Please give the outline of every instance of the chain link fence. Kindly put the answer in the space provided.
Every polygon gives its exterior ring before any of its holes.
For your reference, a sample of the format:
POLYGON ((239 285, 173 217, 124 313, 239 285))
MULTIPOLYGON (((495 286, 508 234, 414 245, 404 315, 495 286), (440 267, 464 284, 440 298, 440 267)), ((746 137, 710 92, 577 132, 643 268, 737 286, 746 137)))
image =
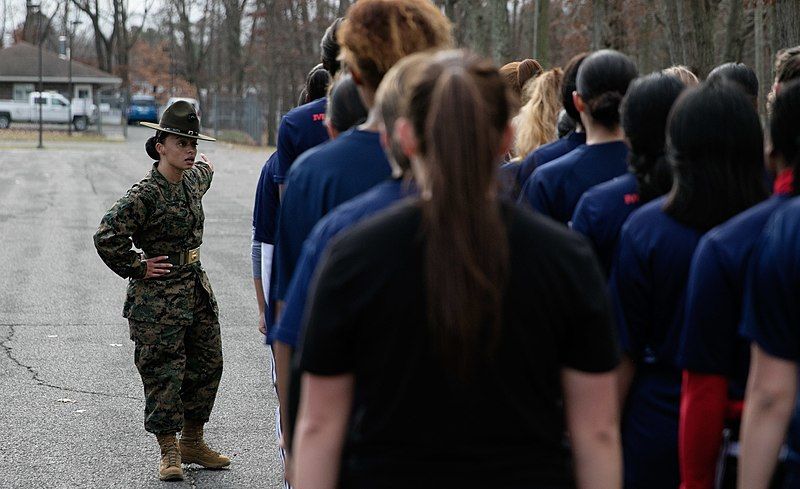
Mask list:
POLYGON ((212 131, 213 135, 220 140, 238 144, 267 145, 266 122, 266 115, 259 97, 255 94, 249 94, 243 97, 217 94, 213 93, 208 95, 201 119, 205 130, 212 131))

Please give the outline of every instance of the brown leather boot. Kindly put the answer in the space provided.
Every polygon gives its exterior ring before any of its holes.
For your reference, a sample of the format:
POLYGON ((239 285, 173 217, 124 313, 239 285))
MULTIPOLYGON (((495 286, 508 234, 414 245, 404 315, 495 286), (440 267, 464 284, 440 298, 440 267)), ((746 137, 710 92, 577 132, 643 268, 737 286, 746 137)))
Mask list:
POLYGON ((181 466, 181 456, 180 451, 177 445, 175 434, 161 434, 156 436, 161 450, 161 460, 159 466, 159 478, 164 481, 172 481, 183 480, 183 472, 181 466))
POLYGON ((203 466, 204 468, 219 469, 230 465, 230 458, 212 450, 207 446, 203 438, 203 423, 189 421, 185 421, 180 440, 178 444, 183 463, 194 463, 203 466))

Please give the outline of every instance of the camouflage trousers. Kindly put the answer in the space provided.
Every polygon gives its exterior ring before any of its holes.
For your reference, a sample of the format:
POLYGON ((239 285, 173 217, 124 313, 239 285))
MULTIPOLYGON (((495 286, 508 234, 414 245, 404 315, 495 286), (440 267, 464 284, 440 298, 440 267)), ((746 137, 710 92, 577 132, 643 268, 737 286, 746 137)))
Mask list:
POLYGON ((144 426, 147 431, 155 434, 179 432, 185 419, 201 422, 207 422, 214 404, 223 369, 220 328, 217 316, 210 305, 207 292, 197 283, 194 317, 192 324, 174 325, 129 320, 131 338, 135 343, 134 360, 143 382, 146 401, 144 426))

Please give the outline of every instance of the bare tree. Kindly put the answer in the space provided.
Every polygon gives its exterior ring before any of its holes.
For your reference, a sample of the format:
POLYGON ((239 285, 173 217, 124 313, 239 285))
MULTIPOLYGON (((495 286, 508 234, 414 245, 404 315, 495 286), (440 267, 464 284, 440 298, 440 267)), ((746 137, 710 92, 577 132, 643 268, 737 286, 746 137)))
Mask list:
POLYGON ((742 29, 742 17, 744 6, 742 0, 728 0, 728 14, 726 26, 726 39, 725 44, 724 59, 732 61, 734 60, 739 61, 742 57, 743 46, 742 29))
POLYGON ((129 87, 129 53, 142 31, 153 0, 145 1, 144 13, 140 23, 137 27, 130 27, 130 18, 127 0, 111 0, 111 7, 110 18, 107 10, 101 6, 99 0, 72 0, 73 4, 89 18, 93 30, 96 55, 99 67, 105 71, 117 73, 122 79, 123 87, 129 87), (110 33, 104 33, 104 26, 110 24, 110 33))
POLYGON ((224 21, 224 28, 222 34, 225 36, 223 41, 232 78, 231 81, 231 91, 236 94, 241 94, 244 88, 245 64, 241 39, 242 33, 242 21, 243 13, 248 3, 248 0, 222 0, 225 14, 224 21))
POLYGON ((591 48, 594 50, 600 49, 603 45, 605 36, 604 34, 607 21, 606 19, 608 7, 608 0, 593 0, 592 5, 592 29, 591 48))
POLYGON ((775 15, 775 22, 776 38, 777 44, 786 47, 791 45, 800 43, 800 3, 796 0, 776 0, 770 3, 775 15))
POLYGON ((545 66, 549 61, 549 11, 550 1, 546 0, 535 0, 533 6, 533 18, 532 25, 533 29, 532 38, 532 56, 545 66))
POLYGON ((200 91, 206 85, 203 69, 210 45, 209 40, 208 25, 211 18, 212 6, 212 0, 207 0, 203 6, 203 13, 202 20, 196 23, 192 22, 191 18, 193 9, 196 8, 197 2, 190 0, 171 0, 171 6, 177 16, 177 23, 170 22, 171 35, 175 48, 179 50, 181 63, 183 67, 183 73, 186 79, 200 91), (176 38, 180 35, 180 41, 176 38))
POLYGON ((6 0, 2 0, 0 11, 2 11, 2 17, 0 20, 0 48, 3 48, 4 46, 6 31, 6 27, 8 22, 9 16, 9 7, 6 0))
POLYGON ((496 62, 501 63, 507 61, 510 55, 509 49, 511 40, 510 37, 510 29, 508 12, 506 0, 489 0, 490 4, 491 20, 492 56, 496 62))

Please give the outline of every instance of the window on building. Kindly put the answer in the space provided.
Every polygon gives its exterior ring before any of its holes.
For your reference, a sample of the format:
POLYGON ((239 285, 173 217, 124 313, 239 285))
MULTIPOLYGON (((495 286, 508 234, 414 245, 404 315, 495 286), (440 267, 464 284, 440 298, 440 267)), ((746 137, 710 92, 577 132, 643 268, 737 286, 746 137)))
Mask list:
POLYGON ((35 85, 32 83, 15 83, 13 86, 13 99, 20 101, 27 101, 30 94, 35 91, 35 85))

